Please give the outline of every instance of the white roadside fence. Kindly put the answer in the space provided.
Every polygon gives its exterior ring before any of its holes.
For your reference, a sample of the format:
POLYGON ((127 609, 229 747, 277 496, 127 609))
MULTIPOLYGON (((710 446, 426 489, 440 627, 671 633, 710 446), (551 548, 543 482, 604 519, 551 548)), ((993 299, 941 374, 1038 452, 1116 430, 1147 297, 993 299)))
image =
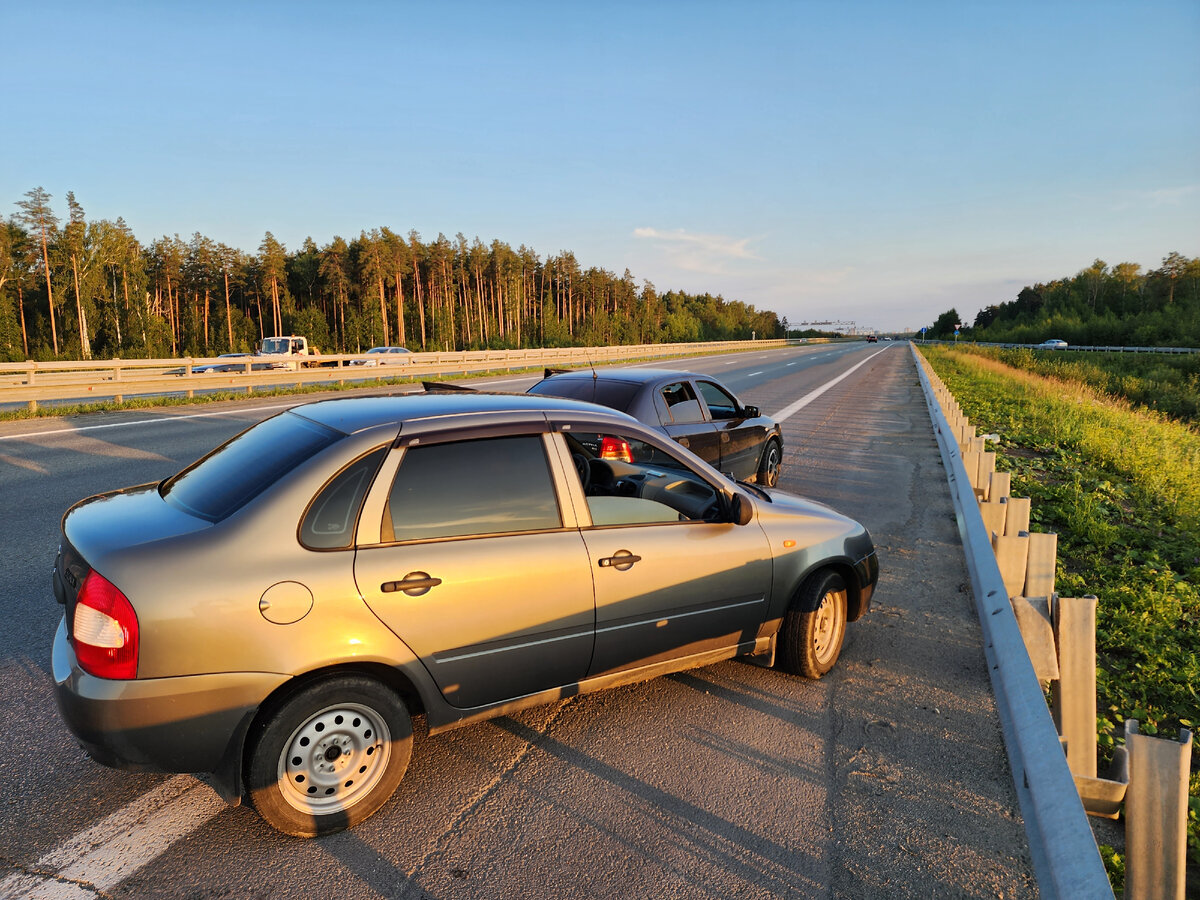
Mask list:
POLYGON ((630 360, 650 360, 710 353, 780 348, 793 343, 785 340, 758 340, 516 350, 413 353, 404 357, 404 364, 362 365, 362 361, 377 362, 364 353, 294 357, 217 357, 170 359, 65 361, 0 363, 0 404, 24 403, 34 410, 40 402, 67 401, 122 401, 128 396, 177 394, 192 397, 198 391, 235 391, 253 393, 256 389, 323 384, 336 384, 380 378, 440 377, 444 375, 565 366, 576 367, 630 360), (199 373, 193 369, 213 363, 237 368, 229 371, 199 373), (263 369, 266 364, 277 364, 283 368, 263 369))

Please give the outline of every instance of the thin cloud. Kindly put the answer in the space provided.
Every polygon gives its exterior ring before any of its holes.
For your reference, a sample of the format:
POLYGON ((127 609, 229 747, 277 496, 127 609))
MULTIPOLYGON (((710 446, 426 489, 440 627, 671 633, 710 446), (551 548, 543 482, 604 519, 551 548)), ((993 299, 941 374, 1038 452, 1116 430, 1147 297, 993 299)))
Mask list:
POLYGON ((1148 197, 1153 203, 1163 205, 1178 205, 1188 198, 1200 192, 1200 184, 1192 184, 1179 187, 1156 190, 1148 193, 1148 197))
POLYGON ((748 248, 752 238, 734 238, 722 235, 691 233, 683 230, 665 231, 647 227, 637 227, 633 232, 635 237, 653 241, 668 257, 673 264, 684 270, 713 273, 724 272, 724 263, 733 260, 758 260, 762 259, 748 248))
POLYGON ((1119 203, 1118 210, 1125 210, 1135 206, 1148 206, 1152 207, 1173 206, 1178 206, 1200 193, 1200 183, 1148 190, 1126 192, 1124 201, 1119 203))

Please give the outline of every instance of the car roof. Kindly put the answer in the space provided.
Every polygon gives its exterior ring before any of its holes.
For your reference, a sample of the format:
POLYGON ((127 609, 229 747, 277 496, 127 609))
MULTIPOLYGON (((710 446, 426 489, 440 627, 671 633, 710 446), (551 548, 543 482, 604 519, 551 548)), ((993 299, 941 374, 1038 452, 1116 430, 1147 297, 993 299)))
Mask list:
POLYGON ((437 418, 483 415, 511 414, 515 420, 537 420, 544 413, 575 413, 593 417, 619 418, 636 424, 637 420, 613 409, 582 401, 538 395, 471 392, 453 393, 434 392, 382 396, 329 399, 295 407, 289 411, 348 434, 383 425, 399 425, 405 422, 437 418))
POLYGON ((590 370, 585 369, 554 373, 543 380, 593 380, 639 384, 647 384, 663 380, 674 380, 688 378, 700 378, 711 379, 711 376, 702 375, 688 371, 650 368, 622 368, 618 369, 590 370))

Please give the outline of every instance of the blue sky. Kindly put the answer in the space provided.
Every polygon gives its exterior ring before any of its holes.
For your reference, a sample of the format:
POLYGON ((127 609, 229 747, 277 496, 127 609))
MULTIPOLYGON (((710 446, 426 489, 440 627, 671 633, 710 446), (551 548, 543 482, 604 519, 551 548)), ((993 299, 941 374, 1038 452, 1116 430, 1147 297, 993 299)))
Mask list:
POLYGON ((1200 2, 644 2, 28 3, 0 0, 6 84, 0 141, 0 215, 40 184, 65 218, 65 192, 72 190, 90 218, 125 218, 141 240, 196 233, 254 252, 268 229, 291 249, 378 227, 524 244, 544 255, 570 249, 580 261, 671 289, 717 293, 802 321, 838 320, 881 329, 917 328, 954 306, 969 323, 982 306, 1013 299, 1023 285, 1076 273, 1097 258, 1156 267, 1167 253, 1200 254, 1200 2))

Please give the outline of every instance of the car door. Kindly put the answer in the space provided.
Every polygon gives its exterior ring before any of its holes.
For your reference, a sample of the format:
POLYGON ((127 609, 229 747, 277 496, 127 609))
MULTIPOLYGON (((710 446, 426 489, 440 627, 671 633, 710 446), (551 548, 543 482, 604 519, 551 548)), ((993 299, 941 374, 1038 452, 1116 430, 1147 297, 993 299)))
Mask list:
POLYGON ((704 401, 717 433, 720 452, 720 470, 730 474, 739 481, 756 474, 767 431, 764 425, 756 418, 747 418, 739 401, 721 386, 711 381, 697 379, 696 387, 704 401))
POLYGON ((663 429, 668 435, 715 468, 719 468, 721 451, 719 437, 715 425, 707 418, 694 386, 689 380, 682 380, 655 387, 655 406, 663 429))
POLYGON ((358 548, 355 564, 356 582, 368 606, 422 661, 446 701, 457 708, 471 708, 573 683, 586 675, 594 639, 594 599, 589 556, 578 530, 565 528, 543 434, 529 434, 427 444, 391 451, 400 456, 383 503, 378 544, 358 548))
POLYGON ((765 534, 755 521, 743 526, 723 521, 705 521, 720 501, 713 485, 670 453, 629 434, 608 432, 602 434, 574 433, 579 446, 604 445, 605 439, 628 446, 627 462, 599 461, 592 469, 612 470, 617 477, 597 479, 579 487, 586 497, 590 523, 581 528, 595 585, 596 607, 595 652, 588 676, 597 676, 740 644, 756 638, 766 613, 772 573, 771 555, 765 534))

